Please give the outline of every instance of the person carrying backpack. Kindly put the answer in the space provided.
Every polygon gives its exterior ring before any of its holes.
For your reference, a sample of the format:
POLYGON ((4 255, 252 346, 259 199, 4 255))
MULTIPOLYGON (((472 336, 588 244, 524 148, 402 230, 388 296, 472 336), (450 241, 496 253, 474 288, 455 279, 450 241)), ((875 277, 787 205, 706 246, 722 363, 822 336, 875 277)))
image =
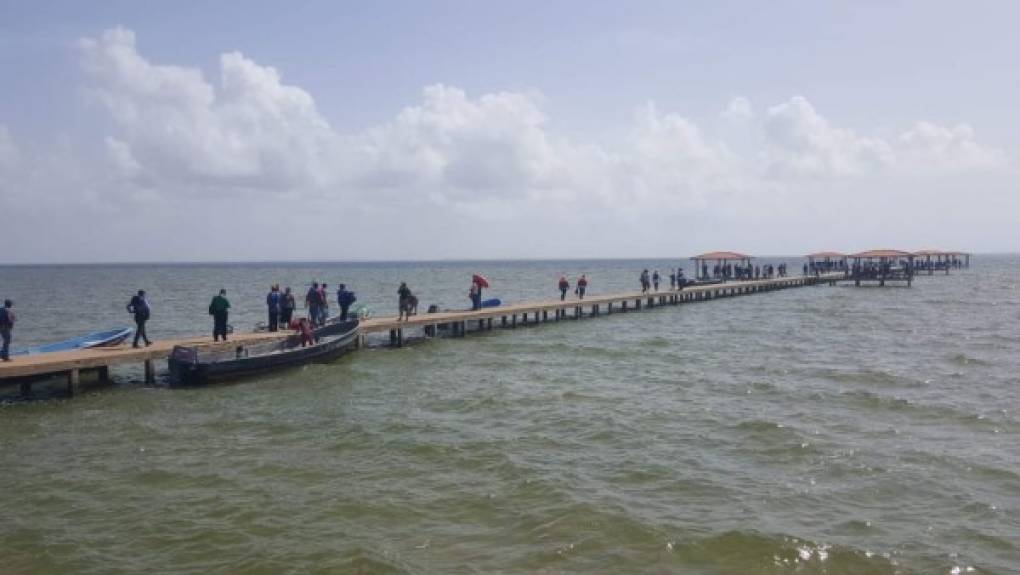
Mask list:
POLYGON ((348 318, 349 308, 357 299, 354 292, 346 289, 346 285, 341 283, 338 287, 337 297, 341 312, 340 313, 340 321, 346 321, 348 318))
POLYGON ((127 306, 127 311, 133 315, 136 326, 135 334, 133 342, 133 347, 138 348, 140 339, 144 340, 146 348, 152 343, 147 336, 146 327, 146 323, 149 319, 151 314, 151 308, 147 301, 144 290, 138 290, 137 294, 132 298, 127 306))

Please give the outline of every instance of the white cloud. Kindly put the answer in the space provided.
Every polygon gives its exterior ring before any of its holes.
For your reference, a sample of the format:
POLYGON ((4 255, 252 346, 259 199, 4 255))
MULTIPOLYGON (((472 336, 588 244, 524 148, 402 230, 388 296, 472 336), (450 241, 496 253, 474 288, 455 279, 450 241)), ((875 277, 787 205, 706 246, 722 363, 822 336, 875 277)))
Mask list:
POLYGON ((748 120, 754 116, 753 108, 750 102, 747 98, 740 96, 735 96, 720 115, 725 120, 738 122, 748 120))
POLYGON ((1006 166, 1006 156, 1003 151, 978 145, 973 129, 968 124, 959 124, 953 127, 942 126, 924 121, 917 123, 909 130, 902 133, 898 138, 899 156, 914 170, 920 173, 938 173, 964 171, 977 171, 994 169, 1006 166))
POLYGON ((133 32, 119 28, 107 31, 98 39, 80 41, 83 66, 95 94, 104 103, 121 132, 117 137, 119 158, 133 157, 138 166, 160 183, 174 185, 185 181, 191 186, 255 188, 291 187, 322 183, 329 174, 337 144, 334 132, 317 112, 312 97, 299 88, 283 85, 279 75, 273 68, 259 66, 236 51, 220 57, 221 76, 218 88, 208 83, 198 69, 152 64, 138 53, 133 32))
POLYGON ((860 137, 852 131, 833 127, 827 119, 820 115, 805 97, 795 96, 785 103, 769 108, 763 126, 765 140, 764 157, 769 173, 776 177, 801 177, 853 176, 872 172, 895 163, 895 155, 890 145, 882 139, 860 137))
MULTIPOLYGON (((357 214, 361 230, 420 228, 422 213, 438 220, 427 224, 436 231, 503 222, 527 237, 527 245, 640 246, 667 233, 645 222, 666 222, 683 230, 677 242, 696 234, 739 238, 743 230, 772 230, 753 237, 757 249, 782 226, 799 234, 831 231, 822 225, 868 194, 883 201, 892 216, 930 204, 946 215, 945 204, 982 177, 992 191, 1006 189, 1012 162, 1006 153, 980 144, 971 127, 919 122, 891 140, 834 124, 801 95, 756 114, 750 100, 735 96, 721 113, 702 122, 663 110, 651 102, 637 108, 625 137, 611 142, 579 141, 558 135, 544 109, 544 97, 538 92, 497 92, 473 96, 452 85, 426 86, 419 101, 397 111, 391 120, 350 134, 333 129, 306 90, 285 84, 278 71, 233 52, 220 56, 218 78, 211 82, 196 68, 152 63, 139 52, 133 32, 117 28, 79 45, 88 90, 113 119, 113 132, 95 139, 99 145, 84 152, 64 143, 43 154, 18 148, 4 127, 0 132, 0 187, 9 206, 31 214, 23 222, 74 222, 85 213, 156 209, 166 229, 207 225, 210 229, 192 232, 198 246, 222 238, 221 222, 211 214, 228 214, 240 254, 261 247, 258 258, 283 257, 274 238, 246 232, 244 221, 278 221, 284 225, 306 225, 310 219, 326 224, 357 214), (288 198, 288 202, 236 201, 238 192, 288 198), (595 237, 575 239, 592 221, 602 223, 595 237), (13 200, 15 181, 21 200, 13 200)), ((884 211, 868 224, 883 230, 884 211)), ((383 253, 407 257, 407 245, 383 253)), ((627 255, 604 250, 577 255, 627 255)), ((303 257, 335 257, 328 251, 303 257)), ((429 256, 428 244, 417 257, 429 256)), ((381 257, 373 250, 362 257, 381 257)))

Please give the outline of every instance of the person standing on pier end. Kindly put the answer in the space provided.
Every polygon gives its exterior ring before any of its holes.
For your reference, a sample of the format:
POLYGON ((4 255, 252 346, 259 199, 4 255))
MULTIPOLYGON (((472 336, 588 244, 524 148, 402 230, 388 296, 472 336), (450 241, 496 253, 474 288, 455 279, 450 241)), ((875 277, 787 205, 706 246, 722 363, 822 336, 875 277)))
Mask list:
POLYGON ((579 298, 583 300, 588 283, 586 276, 586 274, 582 274, 582 276, 577 280, 576 285, 576 292, 579 298))
POLYGON ((671 271, 669 275, 670 281, 670 289, 671 291, 676 289, 676 280, 677 278, 676 273, 671 271))
POLYGON ((639 278, 642 290, 642 294, 648 292, 650 288, 650 284, 649 273, 647 269, 644 269, 639 278))
POLYGON ((266 302, 268 310, 268 331, 273 332, 278 331, 279 319, 282 306, 282 297, 279 291, 279 285, 273 285, 266 298, 266 302))
POLYGON ((9 299, 5 299, 2 308, 0 308, 0 340, 2 340, 2 347, 0 347, 0 360, 7 362, 11 361, 9 355, 10 345, 12 338, 12 331, 16 321, 16 317, 13 311, 13 302, 9 299))
POLYGON ((296 302, 290 287, 286 287, 284 292, 281 297, 281 306, 280 321, 285 328, 289 328, 295 307, 296 307, 296 302))
POLYGON ((479 286, 476 282, 472 282, 471 286, 469 289, 469 298, 472 303, 472 311, 481 310, 481 291, 479 286))
POLYGON ((127 306, 127 311, 133 315, 136 326, 135 334, 133 342, 133 347, 138 348, 140 339, 144 340, 146 346, 150 346, 152 342, 147 338, 146 323, 149 319, 151 314, 151 308, 147 301, 144 290, 138 290, 137 294, 132 298, 127 306))
POLYGON ((346 290, 346 285, 341 283, 338 286, 337 296, 340 309, 340 321, 347 321, 350 306, 356 301, 356 297, 353 291, 346 290))
POLYGON ((686 284, 686 280, 684 276, 683 268, 678 268, 676 274, 676 278, 677 290, 682 290, 686 284))
POLYGON ((570 285, 568 281, 565 276, 561 276, 558 283, 558 287, 561 293, 561 301, 565 301, 565 295, 569 289, 570 285))
POLYGON ((411 299, 413 295, 406 283, 402 281, 398 289, 398 322, 406 313, 409 318, 411 308, 411 299))
POLYGON ((213 316, 214 320, 214 341, 218 341, 221 336, 223 341, 227 341, 227 330, 228 312, 230 304, 226 297, 226 289, 221 289, 218 295, 213 298, 209 307, 209 314, 213 316))
POLYGON ((306 295, 305 302, 305 306, 308 310, 308 319, 312 322, 312 326, 315 327, 318 321, 319 315, 319 286, 318 282, 313 282, 306 295))
POLYGON ((652 280, 654 288, 654 291, 659 291, 660 275, 658 271, 659 270, 655 270, 652 276, 652 280))

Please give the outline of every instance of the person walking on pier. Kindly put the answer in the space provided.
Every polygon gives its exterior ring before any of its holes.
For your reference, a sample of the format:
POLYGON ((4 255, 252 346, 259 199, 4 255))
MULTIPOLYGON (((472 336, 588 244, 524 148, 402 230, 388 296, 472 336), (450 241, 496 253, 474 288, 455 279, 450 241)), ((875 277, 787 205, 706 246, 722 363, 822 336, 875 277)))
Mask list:
POLYGON ((137 294, 132 298, 127 306, 127 311, 133 315, 136 327, 133 343, 133 348, 138 348, 140 339, 144 340, 145 346, 149 347, 152 343, 147 336, 146 327, 146 323, 149 319, 151 314, 151 308, 147 301, 144 290, 138 290, 137 294))
POLYGON ((346 290, 346 285, 342 283, 338 285, 337 297, 340 310, 340 321, 347 321, 350 306, 356 301, 356 297, 353 291, 346 290))
POLYGON ((0 347, 0 360, 7 362, 11 361, 9 355, 13 329, 16 321, 16 317, 13 311, 13 302, 9 299, 5 299, 2 308, 0 308, 0 340, 2 340, 2 347, 0 347))
POLYGON ((658 271, 659 270, 655 270, 652 276, 652 280, 654 288, 654 291, 659 291, 660 275, 658 271))
POLYGON ((278 331, 279 319, 282 307, 282 297, 280 293, 278 285, 273 285, 266 298, 266 302, 268 310, 268 331, 273 332, 278 331))
POLYGON ((564 301, 566 294, 569 289, 570 285, 568 281, 565 276, 561 276, 558 283, 558 288, 561 293, 561 301, 564 301))
POLYGON ((639 278, 639 281, 641 285, 642 293, 648 292, 650 288, 650 284, 649 273, 647 269, 644 269, 639 278))
POLYGON ((280 322, 285 328, 289 328, 292 318, 294 310, 296 306, 296 302, 290 287, 286 287, 281 297, 281 303, 280 322))
POLYGON ((583 275, 577 280, 576 285, 576 292, 579 298, 579 299, 583 300, 588 285, 588 281, 585 274, 581 274, 583 275))
POLYGON ((226 289, 221 289, 218 295, 213 298, 209 307, 209 314, 213 316, 214 320, 214 341, 218 341, 221 336, 223 341, 227 341, 227 331, 228 311, 230 308, 230 304, 226 297, 226 289))
POLYGON ((417 313, 417 299, 413 294, 405 282, 401 282, 398 291, 398 321, 406 317, 408 320, 412 312, 417 313))
POLYGON ((683 268, 677 268, 676 278, 677 290, 682 290, 686 284, 686 280, 684 276, 683 268))
POLYGON ((671 291, 676 289, 676 281, 677 277, 676 273, 671 271, 669 275, 670 281, 670 289, 671 291))

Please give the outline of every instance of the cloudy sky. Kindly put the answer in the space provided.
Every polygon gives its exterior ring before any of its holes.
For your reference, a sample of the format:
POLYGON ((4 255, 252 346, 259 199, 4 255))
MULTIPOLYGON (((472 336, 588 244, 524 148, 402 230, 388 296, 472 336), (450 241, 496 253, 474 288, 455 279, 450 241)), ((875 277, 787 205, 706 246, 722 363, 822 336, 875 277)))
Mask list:
POLYGON ((590 2, 60 2, 0 0, 0 262, 425 259, 685 256, 714 248, 759 254, 795 254, 822 249, 946 247, 979 251, 1020 251, 1020 82, 1018 74, 1020 4, 1013 2, 619 2, 600 7, 590 2))

